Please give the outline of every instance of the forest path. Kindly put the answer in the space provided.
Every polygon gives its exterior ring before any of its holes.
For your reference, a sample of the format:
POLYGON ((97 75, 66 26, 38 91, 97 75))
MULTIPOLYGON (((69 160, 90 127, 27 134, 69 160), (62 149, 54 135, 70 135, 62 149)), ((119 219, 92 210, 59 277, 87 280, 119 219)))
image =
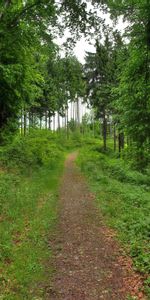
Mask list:
POLYGON ((58 226, 58 233, 55 238, 51 243, 52 248, 55 255, 53 264, 56 271, 53 286, 47 292, 46 299, 77 300, 96 300, 100 299, 109 300, 122 300, 127 299, 127 295, 131 294, 138 295, 137 299, 144 299, 143 293, 138 291, 140 283, 138 276, 131 270, 130 261, 122 255, 122 251, 114 237, 113 232, 106 227, 101 220, 100 213, 96 208, 94 204, 94 196, 89 190, 84 178, 75 165, 74 161, 76 157, 76 153, 68 156, 65 165, 65 169, 60 190, 60 222, 58 226))

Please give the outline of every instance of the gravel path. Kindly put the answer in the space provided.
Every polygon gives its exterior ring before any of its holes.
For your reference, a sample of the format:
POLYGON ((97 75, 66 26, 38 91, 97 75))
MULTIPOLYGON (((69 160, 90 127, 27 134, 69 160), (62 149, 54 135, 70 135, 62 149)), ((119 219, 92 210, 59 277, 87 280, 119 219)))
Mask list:
POLYGON ((65 165, 65 170, 60 189, 60 220, 57 237, 52 242, 52 247, 55 254, 54 261, 54 266, 56 271, 53 286, 47 293, 47 299, 56 300, 96 300, 100 299, 109 300, 126 300, 128 294, 137 295, 139 299, 144 299, 143 293, 139 290, 141 287, 141 278, 133 272, 131 259, 123 256, 122 251, 114 237, 114 233, 104 225, 99 213, 94 205, 94 195, 90 192, 85 180, 75 165, 74 162, 76 154, 69 155, 65 165))

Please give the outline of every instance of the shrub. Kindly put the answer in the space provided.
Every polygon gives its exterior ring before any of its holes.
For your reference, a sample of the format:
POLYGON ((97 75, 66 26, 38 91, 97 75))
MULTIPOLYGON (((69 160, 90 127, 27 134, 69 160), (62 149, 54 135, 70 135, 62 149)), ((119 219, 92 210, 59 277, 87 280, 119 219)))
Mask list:
POLYGON ((63 154, 63 150, 57 142, 56 137, 52 135, 52 133, 45 131, 39 131, 33 130, 35 131, 25 137, 17 136, 15 139, 11 144, 4 148, 3 153, 1 149, 1 153, 2 152, 1 156, 3 163, 4 164, 10 167, 16 167, 16 166, 22 169, 23 168, 25 169, 26 167, 30 169, 34 167, 47 166, 53 168, 57 160, 61 160, 60 159, 63 154))

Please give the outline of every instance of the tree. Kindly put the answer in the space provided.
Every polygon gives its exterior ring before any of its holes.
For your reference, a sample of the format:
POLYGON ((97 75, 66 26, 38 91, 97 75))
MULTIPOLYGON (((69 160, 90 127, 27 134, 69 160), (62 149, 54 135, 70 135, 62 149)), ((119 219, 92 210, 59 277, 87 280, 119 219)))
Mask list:
POLYGON ((14 124, 14 121, 17 120, 18 114, 21 108, 27 105, 39 96, 41 92, 40 84, 43 79, 37 67, 35 56, 37 52, 40 52, 41 46, 41 38, 45 42, 47 37, 44 33, 44 18, 44 12, 42 7, 35 2, 29 1, 25 2, 21 1, 15 4, 10 1, 2 1, 1 6, 2 11, 0 17, 1 21, 0 32, 1 47, 0 48, 0 82, 1 86, 0 97, 0 130, 2 131, 6 126, 14 124), (38 18, 39 13, 41 17, 38 18))
POLYGON ((73 28, 79 29, 84 21, 83 15, 86 16, 86 5, 82 3, 82 1, 75 2, 66 0, 58 2, 47 0, 29 0, 25 1, 21 0, 14 2, 7 0, 2 0, 0 4, 0 22, 1 20, 0 29, 0 82, 1 86, 0 97, 0 131, 2 132, 8 125, 13 127, 18 118, 18 115, 21 109, 27 108, 38 98, 43 98, 42 93, 43 93, 42 88, 43 76, 37 67, 36 58, 38 52, 40 56, 41 48, 52 44, 52 38, 56 28, 62 30, 65 24, 69 26, 73 33, 73 28), (63 19, 63 25, 60 23, 58 18, 61 12, 63 19), (79 19, 82 14, 82 20, 79 19))
POLYGON ((87 96, 90 100, 90 104, 96 109, 97 118, 102 119, 103 129, 103 143, 104 151, 106 151, 107 145, 106 147, 107 133, 107 118, 109 114, 109 106, 111 99, 112 76, 113 69, 112 68, 112 46, 107 36, 106 36, 104 44, 102 44, 96 41, 96 53, 87 53, 85 67, 85 75, 87 83, 87 96))
POLYGON ((149 28, 150 20, 150 4, 148 0, 136 1, 128 1, 126 3, 115 1, 108 1, 108 4, 111 10, 113 16, 119 15, 123 13, 124 17, 128 20, 129 24, 126 34, 128 37, 128 43, 120 56, 120 61, 118 69, 118 87, 115 89, 117 98, 116 103, 120 120, 121 125, 125 130, 132 141, 134 157, 138 165, 142 168, 148 162, 150 135, 150 62, 149 58, 150 53, 149 38, 150 32, 149 28), (116 12, 113 11, 116 7, 116 12))

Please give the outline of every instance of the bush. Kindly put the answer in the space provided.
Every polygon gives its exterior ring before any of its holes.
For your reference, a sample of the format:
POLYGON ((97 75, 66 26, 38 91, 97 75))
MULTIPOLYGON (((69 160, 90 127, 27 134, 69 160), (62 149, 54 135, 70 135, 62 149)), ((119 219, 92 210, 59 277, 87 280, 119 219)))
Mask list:
POLYGON ((3 152, 1 149, 1 160, 3 164, 8 166, 9 167, 16 167, 16 166, 22 169, 23 168, 25 169, 26 167, 30 169, 34 167, 48 166, 52 168, 53 168, 57 160, 61 160, 60 159, 63 154, 63 148, 57 143, 56 138, 56 137, 52 135, 52 133, 42 130, 43 131, 35 130, 32 133, 24 137, 18 136, 15 139, 12 143, 3 149, 3 152))

